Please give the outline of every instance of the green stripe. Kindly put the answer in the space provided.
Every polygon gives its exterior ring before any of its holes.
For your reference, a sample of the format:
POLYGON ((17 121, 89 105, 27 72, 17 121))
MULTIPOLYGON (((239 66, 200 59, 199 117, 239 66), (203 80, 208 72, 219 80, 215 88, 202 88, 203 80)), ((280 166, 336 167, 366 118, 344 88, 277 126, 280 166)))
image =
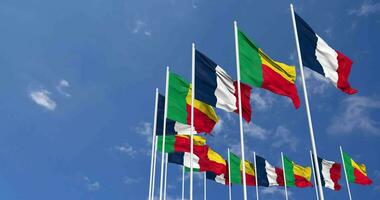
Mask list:
MULTIPOLYGON (((165 152, 170 153, 175 152, 175 148, 174 144, 175 146, 176 137, 174 136, 166 136, 165 139, 165 152)), ((162 152, 162 146, 163 140, 163 136, 157 136, 157 150, 160 152, 162 152)))
POLYGON ((188 93, 189 89, 189 83, 181 77, 178 75, 170 72, 169 77, 169 82, 168 99, 167 118, 180 122, 184 124, 188 124, 187 121, 187 116, 188 114, 186 108, 186 97, 188 93))
POLYGON ((355 182, 354 169, 354 167, 352 165, 352 159, 347 153, 343 152, 344 165, 345 165, 347 176, 349 182, 355 182))
POLYGON ((237 156, 234 154, 230 152, 230 172, 231 170, 230 179, 231 183, 235 183, 240 184, 242 183, 241 170, 240 172, 241 159, 237 156))
POLYGON ((283 156, 284 162, 284 166, 286 182, 287 186, 294 186, 295 184, 295 180, 293 168, 293 162, 290 160, 285 156, 283 156))
POLYGON ((261 57, 260 56, 258 47, 242 32, 238 29, 238 39, 239 51, 240 71, 241 81, 246 83, 254 87, 261 87, 263 83, 263 77, 261 57))
MULTIPOLYGON (((193 167, 193 172, 200 172, 200 169, 194 168, 193 167)), ((186 167, 185 168, 185 172, 190 172, 190 168, 186 167)))

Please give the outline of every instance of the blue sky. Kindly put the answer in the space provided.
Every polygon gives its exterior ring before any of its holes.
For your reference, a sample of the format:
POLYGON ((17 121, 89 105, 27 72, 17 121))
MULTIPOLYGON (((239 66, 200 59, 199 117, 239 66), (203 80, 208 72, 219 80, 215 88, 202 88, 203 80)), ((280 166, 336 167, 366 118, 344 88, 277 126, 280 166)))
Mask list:
MULTIPOLYGON (((231 0, 215 1, 193 0, 132 1, 124 0, 72 0, 60 1, 38 0, 1 0, 0 5, 0 63, 2 71, 0 75, 0 198, 10 200, 37 199, 114 199, 145 199, 148 192, 150 153, 150 138, 152 126, 155 88, 164 89, 165 66, 170 64, 172 70, 190 80, 191 52, 191 42, 196 42, 197 48, 215 61, 236 78, 232 21, 237 20, 240 28, 273 58, 297 66, 294 40, 289 9, 289 1, 237 1, 231 0)), ((380 136, 380 90, 378 65, 380 25, 380 2, 371 0, 344 1, 310 1, 294 1, 296 11, 333 47, 341 51, 354 61, 350 79, 352 86, 360 91, 357 95, 347 96, 310 71, 306 72, 318 151, 321 157, 341 162, 338 148, 340 144, 356 160, 367 165, 369 175, 375 183, 369 187, 350 185, 354 199, 376 199, 380 194, 380 161, 378 156, 380 136)), ((296 80, 302 101, 300 110, 295 110, 287 99, 256 88, 252 92, 253 124, 245 125, 246 147, 248 158, 252 159, 252 150, 279 166, 281 150, 298 164, 309 165, 309 153, 310 145, 303 97, 300 80, 296 80)), ((226 158, 228 146, 238 153, 239 133, 237 115, 217 110, 221 120, 213 136, 207 136, 208 144, 226 158)), ((168 194, 172 200, 180 197, 180 171, 178 166, 169 165, 168 194)), ((227 188, 212 182, 208 182, 208 199, 227 199, 227 188)), ((314 188, 304 189, 290 188, 291 199, 314 199, 314 188)), ((341 179, 342 189, 339 193, 325 189, 325 196, 329 199, 347 199, 345 180, 341 179)), ((262 199, 281 199, 282 188, 261 189, 262 199)), ((195 198, 200 199, 202 195, 202 180, 197 176, 195 184, 195 198)), ((235 199, 241 199, 241 186, 235 186, 232 193, 235 199)), ((249 188, 249 197, 254 199, 254 188, 249 188)))

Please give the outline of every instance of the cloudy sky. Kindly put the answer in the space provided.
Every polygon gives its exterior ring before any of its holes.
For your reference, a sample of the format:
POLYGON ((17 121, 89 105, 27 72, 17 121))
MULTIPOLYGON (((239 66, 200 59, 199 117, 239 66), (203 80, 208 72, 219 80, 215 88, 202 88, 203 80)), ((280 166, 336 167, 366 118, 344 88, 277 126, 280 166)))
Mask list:
MULTIPOLYGON (((198 48, 236 78, 232 21, 237 20, 240 28, 273 58, 297 66, 297 60, 289 10, 289 1, 224 0, 220 1, 190 0, 132 0, 68 0, 62 1, 40 0, 1 0, 0 5, 0 67, 0 199, 14 200, 41 199, 70 200, 95 199, 145 199, 148 192, 150 153, 155 88, 164 89, 165 66, 170 65, 172 70, 190 80, 191 52, 191 43, 195 41, 198 48)), ((356 160, 367 165, 369 175, 375 182, 370 188, 351 184, 353 199, 376 199, 380 194, 380 160, 378 155, 380 136, 380 83, 376 75, 380 71, 378 67, 380 24, 380 2, 375 0, 294 1, 296 10, 314 29, 328 43, 354 60, 350 81, 353 87, 360 91, 357 95, 347 96, 316 74, 306 71, 308 89, 319 156, 340 162, 339 144, 356 160)), ((253 123, 244 125, 248 159, 252 159, 254 150, 275 165, 280 165, 280 151, 300 164, 309 165, 310 142, 304 104, 302 100, 300 110, 295 110, 289 100, 257 88, 252 91, 253 123)), ((239 149, 238 116, 218 110, 220 122, 212 136, 207 136, 208 144, 226 158, 228 146, 237 154, 239 149)), ((180 168, 170 164, 168 179, 168 199, 180 198, 180 168)), ((208 199, 227 199, 228 188, 208 181, 208 199)), ((290 188, 291 199, 314 199, 314 188, 302 189, 290 188)), ((283 194, 282 188, 260 189, 262 199, 281 199, 283 194)), ((328 199, 347 199, 345 180, 341 178, 342 192, 324 191, 328 199)), ((196 175, 195 184, 195 198, 200 199, 202 195, 202 180, 196 175)), ((233 186, 234 199, 241 199, 241 186, 233 186)), ((249 188, 249 197, 254 198, 254 188, 249 188)), ((299 78, 297 83, 300 96, 303 101, 299 78)))

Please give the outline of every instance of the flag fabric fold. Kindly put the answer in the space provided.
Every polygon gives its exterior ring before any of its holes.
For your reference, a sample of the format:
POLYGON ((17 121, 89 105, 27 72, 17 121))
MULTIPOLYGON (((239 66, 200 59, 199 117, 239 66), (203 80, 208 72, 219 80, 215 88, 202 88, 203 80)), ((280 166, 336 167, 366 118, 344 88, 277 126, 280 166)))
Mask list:
POLYGON ((329 46, 319 35, 315 33, 311 27, 298 15, 294 12, 297 29, 301 54, 303 65, 309 68, 325 77, 336 87, 348 94, 353 94, 357 93, 357 90, 352 88, 348 80, 351 69, 352 63, 351 59, 346 56, 345 55, 329 46))
POLYGON ((313 185, 310 181, 311 177, 311 168, 309 167, 304 167, 295 163, 285 156, 283 157, 284 161, 285 174, 286 184, 288 186, 294 186, 303 188, 304 187, 308 187, 313 185))
POLYGON ((283 172, 281 168, 278 168, 271 165, 267 160, 260 156, 256 155, 256 161, 257 177, 258 185, 261 186, 267 187, 276 186, 284 186, 283 172))
POLYGON ((294 104, 295 108, 299 108, 300 104, 300 101, 295 83, 296 77, 296 71, 294 66, 290 66, 283 63, 279 62, 273 60, 268 56, 249 39, 242 31, 238 30, 238 43, 240 67, 241 81, 250 85, 250 86, 262 88, 266 89, 276 94, 286 96, 290 98, 294 104))
MULTIPOLYGON (((243 168, 241 160, 238 156, 230 152, 230 170, 231 174, 230 175, 230 179, 231 183, 240 184, 244 183, 243 182, 243 174, 242 172, 243 168)), ((251 163, 247 161, 244 162, 245 166, 246 174, 245 173, 246 181, 246 185, 250 186, 254 186, 256 185, 255 176, 254 165, 251 163)))
POLYGON ((214 181, 223 185, 227 185, 229 184, 228 181, 228 177, 224 174, 222 174, 218 175, 213 172, 207 171, 206 174, 206 178, 210 180, 214 181))
POLYGON ((318 166, 322 176, 321 177, 321 182, 324 187, 334 190, 339 190, 341 189, 341 185, 339 184, 339 180, 341 177, 341 164, 337 163, 333 161, 329 161, 318 157, 318 166))
POLYGON ((354 161, 347 153, 343 152, 343 157, 344 163, 346 170, 347 177, 349 182, 358 184, 363 185, 368 185, 372 184, 372 180, 368 177, 366 170, 366 166, 363 164, 359 164, 354 161))
MULTIPOLYGON (((239 113, 238 98, 238 90, 237 85, 224 69, 217 64, 209 58, 197 50, 195 52, 195 98, 212 106, 223 110, 229 112, 235 112, 239 113)), ((247 85, 241 83, 243 118, 249 123, 251 119, 251 114, 250 97, 251 87, 247 85), (247 93, 250 95, 242 95, 247 93), (244 100, 243 98, 249 98, 244 100)))

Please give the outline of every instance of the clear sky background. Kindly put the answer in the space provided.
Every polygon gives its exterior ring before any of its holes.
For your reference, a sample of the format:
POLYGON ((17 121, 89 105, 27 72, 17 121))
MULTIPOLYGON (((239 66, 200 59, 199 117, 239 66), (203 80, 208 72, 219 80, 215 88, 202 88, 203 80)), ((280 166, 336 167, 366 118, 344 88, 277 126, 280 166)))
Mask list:
MULTIPOLYGON (((273 58, 294 65, 298 64, 296 54, 288 1, 225 0, 221 1, 189 0, 134 0, 68 0, 62 1, 40 0, 1 0, 0 6, 0 199, 11 200, 78 200, 105 200, 145 199, 148 194, 151 138, 154 104, 154 92, 156 87, 164 92, 165 66, 170 65, 172 70, 190 80, 191 64, 191 42, 196 42, 197 48, 223 67, 232 77, 236 77, 233 20, 237 20, 240 28, 273 58)), ((339 144, 357 161, 365 163, 375 184, 365 187, 351 184, 353 199, 377 199, 380 194, 380 161, 379 157, 380 127, 380 87, 378 58, 380 54, 380 2, 375 0, 347 0, 326 1, 294 1, 296 10, 331 46, 341 51, 354 61, 350 79, 352 86, 360 91, 354 96, 345 95, 315 73, 306 72, 318 152, 321 157, 340 162, 339 144)), ((281 150, 298 164, 310 165, 309 153, 310 142, 302 90, 299 78, 297 82, 302 108, 295 110, 289 100, 255 87, 252 93, 252 123, 245 126, 247 158, 252 159, 253 150, 275 165, 280 165, 280 154, 281 150)), ((227 147, 239 154, 239 139, 238 116, 217 110, 221 120, 212 136, 207 136, 208 144, 227 159, 227 147)), ((180 198, 180 167, 169 164, 168 200, 180 198)), ((208 199, 228 199, 228 188, 208 180, 208 199)), ((291 199, 314 199, 314 188, 290 188, 291 199)), ((282 199, 283 188, 259 188, 262 199, 282 199)), ((341 178, 342 189, 339 193, 325 189, 326 199, 347 199, 345 179, 341 178)), ((201 176, 195 176, 195 198, 200 199, 203 194, 201 176)), ((241 199, 241 186, 233 186, 233 199, 241 199)), ((254 199, 254 188, 248 188, 249 198, 254 199)))

